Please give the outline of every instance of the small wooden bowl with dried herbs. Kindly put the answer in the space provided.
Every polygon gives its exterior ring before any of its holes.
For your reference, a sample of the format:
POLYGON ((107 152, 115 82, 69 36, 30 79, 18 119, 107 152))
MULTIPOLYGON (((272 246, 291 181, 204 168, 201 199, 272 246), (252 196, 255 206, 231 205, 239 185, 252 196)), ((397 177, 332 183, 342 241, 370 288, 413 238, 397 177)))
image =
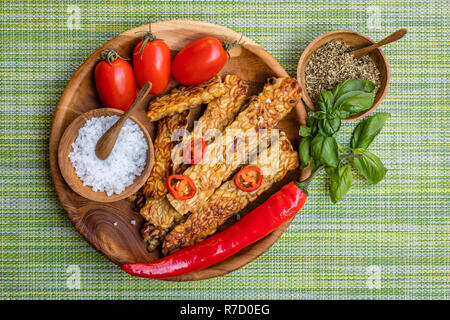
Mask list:
POLYGON ((352 31, 338 30, 321 35, 307 46, 300 58, 297 71, 297 78, 303 89, 302 100, 311 110, 316 111, 317 100, 322 91, 331 90, 344 80, 351 79, 360 79, 372 81, 375 85, 373 92, 375 96, 373 104, 370 108, 349 115, 342 121, 348 121, 361 118, 373 112, 381 103, 384 99, 388 90, 390 79, 390 69, 385 55, 379 47, 357 61, 349 52, 375 43, 372 39, 357 32, 352 31))

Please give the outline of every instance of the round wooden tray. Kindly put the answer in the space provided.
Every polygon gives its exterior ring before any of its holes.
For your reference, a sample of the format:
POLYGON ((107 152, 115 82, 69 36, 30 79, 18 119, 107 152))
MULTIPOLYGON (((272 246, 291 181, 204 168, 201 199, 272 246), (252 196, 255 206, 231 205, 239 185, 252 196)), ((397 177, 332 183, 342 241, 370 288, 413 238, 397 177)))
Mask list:
MULTIPOLYGON (((144 219, 132 209, 132 203, 126 200, 109 203, 94 202, 75 194, 65 182, 59 170, 57 158, 58 144, 65 129, 79 114, 101 106, 93 80, 93 71, 102 50, 111 47, 124 57, 130 57, 134 47, 142 38, 135 32, 148 30, 148 25, 127 31, 108 42, 92 54, 75 73, 66 88, 59 102, 53 122, 50 140, 50 158, 51 172, 58 197, 70 220, 82 236, 96 249, 118 265, 159 259, 159 252, 149 253, 139 231, 144 219)), ((249 84, 249 96, 260 91, 266 78, 273 75, 287 77, 287 73, 271 55, 250 39, 242 37, 243 45, 231 50, 231 57, 220 74, 234 73, 249 84)), ((210 23, 182 20, 160 22, 152 24, 152 31, 167 43, 173 55, 190 42, 205 36, 213 36, 219 39, 239 40, 241 35, 227 28, 210 23)), ((267 250, 280 236, 289 225, 289 221, 263 239, 246 248, 224 261, 202 270, 171 279, 180 281, 205 279, 222 275, 237 269, 252 261, 267 250)), ((298 137, 299 124, 306 124, 307 113, 303 105, 299 104, 295 110, 279 123, 278 128, 284 130, 296 148, 298 137)), ((299 179, 299 175, 307 176, 308 172, 291 172, 291 173, 282 181, 260 196, 257 200, 242 211, 241 216, 263 202, 284 184, 294 179, 299 179)), ((146 120, 145 107, 133 112, 134 117, 141 121, 153 137, 155 127, 146 120)), ((178 84, 172 79, 167 90, 169 90, 178 84)))

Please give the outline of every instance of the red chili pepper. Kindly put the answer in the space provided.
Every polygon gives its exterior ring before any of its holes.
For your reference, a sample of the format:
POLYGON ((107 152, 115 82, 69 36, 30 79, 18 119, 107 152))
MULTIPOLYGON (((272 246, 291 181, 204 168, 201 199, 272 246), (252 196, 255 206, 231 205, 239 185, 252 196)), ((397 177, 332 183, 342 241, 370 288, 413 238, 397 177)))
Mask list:
POLYGON ((131 275, 148 278, 165 278, 178 276, 205 268, 209 266, 224 260, 251 244, 261 239, 298 213, 303 206, 307 197, 307 185, 315 173, 310 178, 303 182, 291 182, 274 194, 266 201, 261 205, 246 215, 230 227, 191 247, 183 249, 161 259, 153 262, 147 262, 122 265, 121 269, 131 275))
POLYGON ((237 187, 241 190, 248 192, 250 192, 258 189, 261 185, 263 177, 262 172, 260 168, 255 166, 250 166, 252 167, 247 167, 239 171, 236 175, 234 180, 237 187))
POLYGON ((183 154, 184 159, 186 163, 191 164, 197 164, 202 160, 205 153, 205 150, 208 145, 206 141, 201 138, 197 138, 197 139, 192 140, 190 145, 188 144, 185 148, 183 154))
POLYGON ((171 194, 178 200, 184 200, 191 199, 196 193, 197 189, 194 183, 190 177, 185 175, 172 175, 167 178, 166 183, 168 189, 171 194))

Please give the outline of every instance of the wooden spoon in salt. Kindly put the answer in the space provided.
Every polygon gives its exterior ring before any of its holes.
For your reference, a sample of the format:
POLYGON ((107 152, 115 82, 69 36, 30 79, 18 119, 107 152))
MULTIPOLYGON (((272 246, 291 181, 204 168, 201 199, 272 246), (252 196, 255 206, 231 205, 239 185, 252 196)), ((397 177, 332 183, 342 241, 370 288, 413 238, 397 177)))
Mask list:
POLYGON ((358 59, 375 49, 386 44, 396 41, 400 39, 407 33, 407 29, 402 28, 398 30, 382 40, 371 45, 366 47, 355 50, 351 52, 350 53, 357 59, 358 59))
POLYGON ((152 85, 150 82, 146 82, 138 92, 136 97, 133 103, 126 112, 122 114, 118 121, 106 131, 98 141, 96 145, 95 151, 96 155, 99 159, 104 160, 108 158, 113 149, 122 127, 130 115, 135 106, 139 104, 148 94, 151 89, 152 85))

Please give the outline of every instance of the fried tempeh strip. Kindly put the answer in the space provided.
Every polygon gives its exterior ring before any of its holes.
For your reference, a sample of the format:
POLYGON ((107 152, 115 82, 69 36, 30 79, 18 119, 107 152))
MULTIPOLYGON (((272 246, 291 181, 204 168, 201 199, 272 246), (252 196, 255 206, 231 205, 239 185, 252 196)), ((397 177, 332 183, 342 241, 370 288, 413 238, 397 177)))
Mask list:
MULTIPOLYGON (((173 133, 179 129, 185 129, 188 124, 188 118, 190 111, 187 110, 179 114, 159 120, 157 136, 154 143, 155 153, 155 162, 151 174, 142 190, 143 197, 145 198, 143 205, 140 209, 140 213, 149 224, 153 223, 152 217, 159 217, 163 218, 166 212, 175 211, 165 196, 168 192, 166 185, 166 180, 171 171, 172 164, 171 155, 172 149, 178 142, 173 140, 173 133)), ((141 231, 143 235, 151 235, 151 238, 158 239, 158 230, 154 230, 150 231, 148 226, 145 225, 141 231)), ((149 251, 159 244, 159 241, 149 241, 149 251)), ((150 238, 150 236, 144 236, 144 239, 150 238)), ((164 222, 157 221, 162 225, 164 222)), ((167 233, 165 231, 163 235, 167 233)))
MULTIPOLYGON (((212 128, 220 131, 230 123, 245 102, 248 87, 235 75, 228 75, 224 77, 225 94, 209 103, 203 115, 198 119, 198 125, 194 127, 194 133, 191 135, 200 137, 212 128)), ((158 245, 160 240, 168 231, 173 225, 179 215, 175 209, 173 209, 166 198, 162 199, 148 199, 140 213, 148 220, 142 231, 149 243, 149 249, 150 251, 158 245)), ((184 164, 180 164, 174 163, 173 173, 182 173, 184 164)), ((165 183, 166 175, 161 187, 167 194, 167 190, 165 183)), ((187 141, 191 141, 188 137, 187 141)), ((174 150, 171 152, 178 152, 174 150)))
POLYGON ((249 87, 240 79, 235 75, 226 75, 223 81, 225 88, 225 93, 220 97, 210 102, 207 107, 204 113, 200 118, 197 126, 194 127, 193 137, 198 137, 205 136, 210 129, 214 129, 221 131, 233 121, 236 115, 246 100, 246 95, 249 87))
POLYGON ((262 185, 257 190, 250 192, 246 192, 239 189, 235 184, 234 179, 231 179, 220 186, 208 200, 207 204, 199 208, 194 210, 184 223, 178 225, 166 236, 162 246, 162 251, 165 255, 190 246, 199 242, 216 232, 217 228, 226 222, 226 220, 243 209, 251 202, 275 183, 283 179, 288 172, 298 167, 299 163, 297 151, 295 152, 286 136, 282 135, 276 143, 272 144, 270 148, 266 149, 252 164, 261 168, 263 175, 262 185))
POLYGON ((165 182, 170 172, 171 162, 171 156, 172 148, 179 142, 173 141, 173 134, 175 130, 186 128, 189 111, 183 111, 185 112, 161 120, 158 124, 158 129, 156 138, 154 143, 155 155, 155 160, 152 172, 143 189, 143 193, 146 198, 158 198, 163 197, 168 193, 165 182))
MULTIPOLYGON (((180 220, 184 219, 185 215, 177 211, 169 202, 168 197, 146 200, 146 204, 142 210, 141 215, 144 210, 149 213, 145 217, 149 223, 145 225, 145 230, 141 231, 146 235, 146 238, 149 243, 148 249, 151 251, 159 245, 160 241, 173 227, 180 220)), ((239 143, 239 149, 244 153, 249 153, 248 144, 239 143)))
POLYGON ((170 204, 165 196, 164 198, 153 199, 151 198, 147 200, 145 205, 143 209, 148 215, 146 218, 146 222, 142 228, 141 231, 143 237, 148 243, 148 250, 153 251, 160 243, 164 237, 167 233, 171 224, 176 216, 180 216, 179 214, 177 215, 175 210, 170 204), (164 220, 167 215, 168 218, 164 220), (170 224, 168 223, 170 218, 170 224))
POLYGON ((174 173, 182 173, 189 167, 183 163, 183 151, 185 146, 194 138, 202 138, 209 143, 214 139, 214 134, 220 132, 232 122, 247 98, 246 94, 248 90, 248 86, 240 79, 235 75, 226 75, 223 81, 225 89, 225 93, 208 104, 203 115, 199 119, 194 128, 191 136, 184 140, 185 143, 179 145, 179 148, 172 150, 177 155, 173 157, 175 162, 174 169, 174 173))
POLYGON ((225 93, 225 88, 220 76, 216 76, 208 81, 194 86, 183 86, 172 89, 169 94, 158 97, 149 104, 147 116, 150 121, 156 121, 168 116, 185 111, 186 110, 200 104, 208 103, 214 99, 221 96, 225 93))
POLYGON ((141 235, 143 239, 147 242, 147 248, 149 252, 151 252, 157 248, 157 247, 163 239, 166 233, 165 231, 153 226, 150 222, 146 221, 142 227, 141 230, 141 235))
MULTIPOLYGON (((253 130, 257 132, 262 129, 270 129, 276 126, 279 121, 291 111, 301 97, 301 89, 297 81, 292 78, 272 78, 267 79, 263 90, 259 95, 254 97, 247 108, 239 114, 236 118, 225 130, 223 134, 215 142, 208 146, 205 157, 200 163, 188 168, 184 173, 191 178, 197 187, 197 191, 194 197, 183 201, 175 199, 171 194, 166 195, 169 201, 176 210, 182 214, 185 214, 194 208, 201 206, 214 192, 243 162, 245 155, 242 148, 236 148, 230 158, 227 153, 230 150, 227 147, 228 140, 240 132, 243 133, 253 130), (226 161, 222 161, 225 157, 226 161)), ((244 149, 246 151, 254 152, 258 146, 258 139, 252 139, 244 149)))
POLYGON ((142 190, 142 194, 146 201, 139 200, 142 205, 140 209, 140 213, 146 221, 151 221, 152 215, 162 216, 161 212, 166 212, 170 210, 174 210, 165 197, 168 191, 166 185, 166 180, 170 173, 172 165, 171 162, 171 152, 174 145, 179 142, 173 141, 172 136, 175 130, 186 128, 190 111, 188 110, 179 114, 162 119, 158 124, 158 132, 154 143, 155 153, 155 162, 151 174, 142 190))

